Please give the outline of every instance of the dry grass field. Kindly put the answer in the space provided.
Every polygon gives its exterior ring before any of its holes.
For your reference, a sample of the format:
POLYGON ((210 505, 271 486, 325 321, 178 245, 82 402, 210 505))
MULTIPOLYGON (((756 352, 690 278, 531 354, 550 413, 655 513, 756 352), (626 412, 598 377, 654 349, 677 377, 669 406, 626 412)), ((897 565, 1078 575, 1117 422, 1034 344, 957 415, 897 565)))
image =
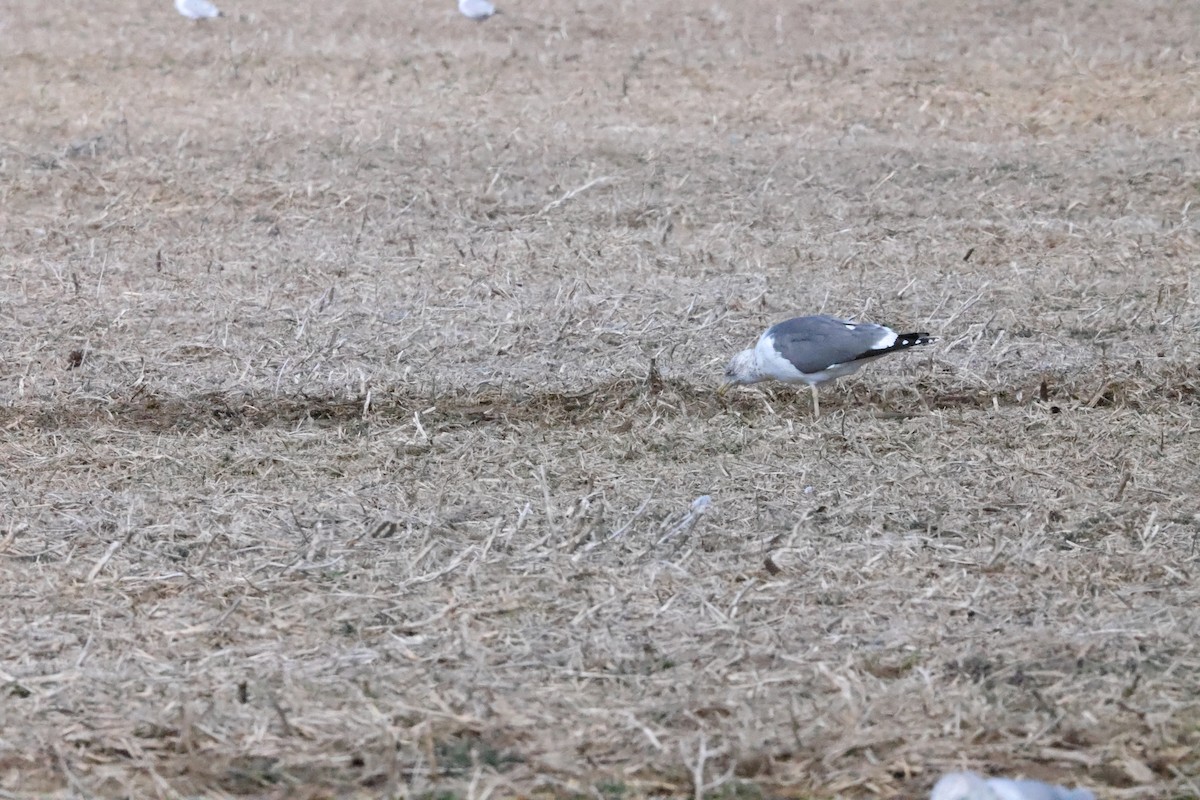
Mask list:
POLYGON ((512 0, 497 18, 476 25, 445 2, 225 0, 226 19, 191 24, 161 0, 76 4, 13 0, 0 7, 0 671, 0 797, 827 798, 921 798, 942 771, 964 768, 1084 784, 1103 799, 1200 796, 1200 5, 1179 0, 735 2, 512 0), (770 385, 715 394, 725 361, 774 320, 822 311, 931 332, 941 340, 825 388, 816 421, 806 391, 770 385))

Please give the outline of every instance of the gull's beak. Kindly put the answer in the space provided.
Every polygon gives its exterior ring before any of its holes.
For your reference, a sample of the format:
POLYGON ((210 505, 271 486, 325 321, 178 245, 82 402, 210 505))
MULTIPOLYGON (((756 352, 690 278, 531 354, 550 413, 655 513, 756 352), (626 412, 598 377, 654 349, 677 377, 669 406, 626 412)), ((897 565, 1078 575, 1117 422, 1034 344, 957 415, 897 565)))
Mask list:
POLYGON ((724 397, 727 393, 732 385, 732 383, 727 381, 723 381, 717 388, 717 393, 719 397, 724 397))

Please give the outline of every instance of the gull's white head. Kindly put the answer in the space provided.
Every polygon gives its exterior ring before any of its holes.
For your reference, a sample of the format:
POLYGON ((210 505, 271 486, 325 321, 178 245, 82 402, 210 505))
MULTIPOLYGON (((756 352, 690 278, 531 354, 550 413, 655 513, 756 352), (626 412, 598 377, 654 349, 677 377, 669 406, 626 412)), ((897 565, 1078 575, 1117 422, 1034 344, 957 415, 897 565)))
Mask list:
POLYGON ((753 349, 746 349, 735 355, 727 365, 724 375, 724 386, 752 384, 763 380, 759 367, 758 359, 753 349))

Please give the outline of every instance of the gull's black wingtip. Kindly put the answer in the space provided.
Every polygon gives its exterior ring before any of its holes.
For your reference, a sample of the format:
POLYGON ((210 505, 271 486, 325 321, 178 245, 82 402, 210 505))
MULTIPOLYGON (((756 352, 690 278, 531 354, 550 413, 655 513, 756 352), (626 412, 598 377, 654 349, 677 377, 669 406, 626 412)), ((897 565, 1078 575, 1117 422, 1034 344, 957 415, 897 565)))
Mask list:
POLYGON ((938 339, 932 336, 927 332, 913 332, 898 335, 893 348, 898 349, 935 343, 938 339))

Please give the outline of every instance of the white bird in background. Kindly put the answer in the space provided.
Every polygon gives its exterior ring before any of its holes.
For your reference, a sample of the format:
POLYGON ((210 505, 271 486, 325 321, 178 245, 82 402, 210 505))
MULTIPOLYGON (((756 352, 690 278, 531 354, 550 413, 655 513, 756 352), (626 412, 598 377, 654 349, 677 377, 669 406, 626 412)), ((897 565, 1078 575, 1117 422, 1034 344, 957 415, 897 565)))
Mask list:
POLYGON ((1003 778, 985 779, 971 772, 945 774, 934 786, 930 800, 1096 800, 1089 790, 1081 788, 1072 789, 1032 780, 1014 780, 1003 778))
POLYGON ((192 20, 208 19, 223 16, 222 12, 209 0, 174 0, 175 9, 182 15, 192 20))
POLYGON ((497 13, 495 6, 488 0, 458 0, 458 6, 460 13, 469 18, 478 21, 482 21, 487 19, 497 13))

